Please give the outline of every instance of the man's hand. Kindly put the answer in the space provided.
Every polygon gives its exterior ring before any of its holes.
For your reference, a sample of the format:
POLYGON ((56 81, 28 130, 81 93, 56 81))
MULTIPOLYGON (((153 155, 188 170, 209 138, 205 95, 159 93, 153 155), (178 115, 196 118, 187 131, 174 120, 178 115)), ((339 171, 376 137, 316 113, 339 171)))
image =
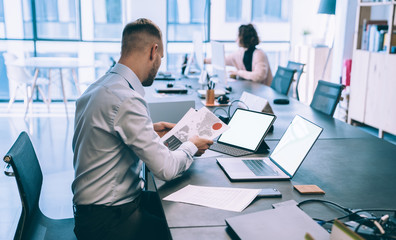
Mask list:
POLYGON ((195 136, 189 139, 189 141, 191 141, 198 149, 198 150, 195 155, 196 156, 201 156, 213 143, 213 141, 209 139, 201 138, 197 136, 195 136))
POLYGON ((160 137, 164 136, 164 135, 172 129, 176 124, 167 122, 158 122, 153 124, 154 130, 159 136, 160 137))

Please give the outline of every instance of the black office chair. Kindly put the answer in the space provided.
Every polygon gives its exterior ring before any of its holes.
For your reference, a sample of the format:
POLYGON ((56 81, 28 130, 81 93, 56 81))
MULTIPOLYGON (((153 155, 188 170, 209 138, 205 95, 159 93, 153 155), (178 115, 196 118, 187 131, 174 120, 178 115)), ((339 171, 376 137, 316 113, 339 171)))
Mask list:
POLYGON ((293 79, 294 74, 296 71, 297 70, 281 67, 279 66, 278 68, 271 84, 271 88, 282 94, 287 95, 291 84, 293 79))
MULTIPOLYGON (((26 132, 22 132, 7 154, 4 158, 4 161, 12 167, 16 180, 22 204, 22 212, 18 224, 14 239, 54 239, 58 240, 63 239, 77 239, 73 231, 74 225, 74 218, 62 219, 51 219, 47 217, 40 211, 39 204, 39 200, 43 178, 42 173, 35 151, 28 135, 26 132)), ((13 175, 8 172, 8 175, 13 175)))
POLYGON ((299 100, 299 98, 298 87, 301 75, 302 75, 305 64, 292 61, 288 61, 287 68, 296 70, 296 72, 294 76, 295 84, 296 99, 299 100))
POLYGON ((310 105, 313 108, 321 112, 330 116, 333 116, 337 105, 340 99, 341 93, 344 87, 343 85, 329 82, 321 80, 319 80, 316 89, 314 93, 313 99, 310 105))

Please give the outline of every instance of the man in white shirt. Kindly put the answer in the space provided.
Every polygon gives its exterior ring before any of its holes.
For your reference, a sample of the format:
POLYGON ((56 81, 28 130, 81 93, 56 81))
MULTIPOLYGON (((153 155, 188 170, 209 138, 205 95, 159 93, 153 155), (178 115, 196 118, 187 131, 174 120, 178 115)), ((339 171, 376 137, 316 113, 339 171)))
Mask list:
POLYGON ((73 142, 75 178, 72 185, 73 197, 75 208, 75 234, 80 239, 159 239, 168 237, 168 231, 158 195, 143 191, 144 183, 140 175, 143 162, 156 177, 163 180, 170 180, 179 176, 188 169, 193 160, 193 155, 201 155, 213 142, 212 140, 195 137, 184 143, 176 151, 170 151, 159 138, 172 128, 174 124, 163 122, 153 124, 149 116, 143 86, 150 86, 153 82, 163 56, 163 47, 161 31, 154 23, 146 19, 139 19, 125 26, 123 31, 121 57, 117 64, 105 75, 90 86, 76 102, 75 127, 73 142))

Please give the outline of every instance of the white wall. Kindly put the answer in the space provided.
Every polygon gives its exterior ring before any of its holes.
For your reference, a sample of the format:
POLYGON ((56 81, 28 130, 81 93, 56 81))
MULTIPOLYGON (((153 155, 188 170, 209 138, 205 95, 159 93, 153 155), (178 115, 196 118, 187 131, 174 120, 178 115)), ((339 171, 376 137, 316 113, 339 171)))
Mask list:
POLYGON ((324 14, 317 14, 318 9, 320 0, 294 0, 292 1, 291 26, 291 41, 292 45, 302 44, 307 45, 318 45, 329 44, 325 39, 331 32, 334 27, 332 21, 332 16, 324 14), (303 32, 305 29, 312 33, 307 36, 306 41, 304 41, 303 32))
POLYGON ((334 39, 333 57, 331 73, 331 82, 339 83, 340 79, 342 75, 343 64, 346 59, 351 59, 353 52, 353 44, 355 27, 357 4, 357 0, 345 0, 343 1, 337 1, 336 12, 336 29, 334 39))

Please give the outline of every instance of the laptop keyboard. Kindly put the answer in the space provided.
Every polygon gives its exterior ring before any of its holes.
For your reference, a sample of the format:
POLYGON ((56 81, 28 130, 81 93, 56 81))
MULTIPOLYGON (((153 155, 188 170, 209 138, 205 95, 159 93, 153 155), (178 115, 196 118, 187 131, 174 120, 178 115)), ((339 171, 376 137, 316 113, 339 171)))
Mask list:
POLYGON ((280 175, 275 171, 262 160, 242 160, 247 167, 257 176, 275 176, 280 175))
POLYGON ((214 142, 210 147, 209 149, 215 151, 227 154, 227 155, 236 156, 242 156, 250 154, 251 154, 254 152, 241 149, 226 145, 217 143, 218 142, 214 142))

